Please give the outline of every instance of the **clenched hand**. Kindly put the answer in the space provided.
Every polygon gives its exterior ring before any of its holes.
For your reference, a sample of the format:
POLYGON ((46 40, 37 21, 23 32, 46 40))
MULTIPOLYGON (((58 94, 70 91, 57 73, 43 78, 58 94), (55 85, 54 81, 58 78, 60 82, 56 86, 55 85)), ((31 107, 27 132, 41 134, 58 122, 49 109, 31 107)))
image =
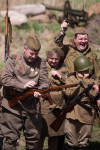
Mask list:
POLYGON ((36 82, 34 81, 30 81, 28 82, 24 85, 24 89, 31 88, 33 88, 36 84, 36 82))
POLYGON ((57 76, 57 77, 61 78, 61 75, 56 71, 52 71, 51 74, 53 76, 57 76))
POLYGON ((40 93, 35 91, 34 93, 34 97, 37 98, 41 97, 41 94, 40 93))

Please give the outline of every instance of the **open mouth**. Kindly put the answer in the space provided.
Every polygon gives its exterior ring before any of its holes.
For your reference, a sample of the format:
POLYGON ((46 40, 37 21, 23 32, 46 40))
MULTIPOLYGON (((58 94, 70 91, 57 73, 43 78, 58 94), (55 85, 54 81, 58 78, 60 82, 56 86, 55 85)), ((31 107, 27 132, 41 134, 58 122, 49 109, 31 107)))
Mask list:
POLYGON ((81 47, 85 48, 87 45, 86 43, 81 43, 80 46, 81 47))

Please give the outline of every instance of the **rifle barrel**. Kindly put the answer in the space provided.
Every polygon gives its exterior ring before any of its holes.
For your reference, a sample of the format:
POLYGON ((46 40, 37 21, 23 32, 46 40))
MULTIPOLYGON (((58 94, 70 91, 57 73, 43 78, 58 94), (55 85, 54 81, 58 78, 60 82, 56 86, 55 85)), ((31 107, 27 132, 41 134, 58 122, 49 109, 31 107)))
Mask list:
POLYGON ((35 90, 36 92, 40 92, 41 94, 46 93, 50 91, 55 91, 60 90, 64 88, 68 88, 77 86, 79 84, 70 84, 66 85, 56 86, 52 87, 52 86, 46 89, 37 90, 33 89, 30 90, 24 93, 21 94, 23 95, 13 97, 13 98, 8 100, 8 102, 10 106, 11 107, 15 106, 18 102, 19 101, 21 101, 34 94, 35 90))

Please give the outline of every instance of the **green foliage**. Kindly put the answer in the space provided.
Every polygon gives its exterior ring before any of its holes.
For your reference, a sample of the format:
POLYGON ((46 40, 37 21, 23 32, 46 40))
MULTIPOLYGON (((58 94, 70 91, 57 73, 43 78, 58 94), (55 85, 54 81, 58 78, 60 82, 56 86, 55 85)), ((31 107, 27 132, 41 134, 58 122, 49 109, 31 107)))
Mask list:
MULTIPOLYGON (((100 142, 100 127, 98 126, 94 126, 92 132, 92 137, 90 141, 90 142, 100 142)), ((100 148, 100 147, 99 146, 99 148, 100 148)), ((99 144, 100 144, 100 143, 99 143, 99 144)))
POLYGON ((4 61, 2 59, 0 62, 0 68, 3 68, 4 65, 4 61))
POLYGON ((32 28, 36 31, 35 32, 43 33, 46 29, 50 31, 54 31, 59 32, 60 30, 60 24, 55 24, 45 23, 41 23, 35 22, 32 24, 32 28))
POLYGON ((21 29, 28 30, 32 29, 31 28, 30 24, 29 23, 25 23, 27 24, 22 25, 21 29))
POLYGON ((4 33, 5 31, 5 25, 3 17, 0 15, 0 32, 4 33))
POLYGON ((47 24, 46 27, 48 30, 59 32, 60 30, 60 24, 47 24))
POLYGON ((93 4, 97 2, 100 2, 100 0, 84 0, 86 1, 82 0, 70 0, 71 4, 72 7, 73 5, 74 9, 78 9, 76 8, 80 9, 78 8, 82 9, 83 5, 85 9, 87 9, 93 4))
POLYGON ((98 43, 100 46, 100 37, 98 37, 98 43))
POLYGON ((94 30, 97 34, 98 32, 98 28, 96 27, 95 26, 94 30))
POLYGON ((100 2, 100 0, 95 0, 96 2, 100 2))
POLYGON ((94 52, 98 57, 97 56, 98 62, 100 62, 100 58, 98 54, 99 54, 100 50, 96 49, 93 50, 94 52))
POLYGON ((19 27, 13 26, 12 27, 13 32, 20 33, 20 30, 17 28, 19 27))
POLYGON ((43 29, 43 25, 38 23, 39 22, 35 22, 32 24, 32 28, 34 28, 35 32, 40 32, 41 34, 44 30, 43 29))
POLYGON ((73 38, 74 37, 74 33, 72 31, 68 30, 66 33, 66 36, 69 38, 73 38))
POLYGON ((1 23, 0 24, 0 30, 3 34, 5 31, 5 25, 1 23))
POLYGON ((100 58, 98 58, 98 61, 100 65, 100 58))

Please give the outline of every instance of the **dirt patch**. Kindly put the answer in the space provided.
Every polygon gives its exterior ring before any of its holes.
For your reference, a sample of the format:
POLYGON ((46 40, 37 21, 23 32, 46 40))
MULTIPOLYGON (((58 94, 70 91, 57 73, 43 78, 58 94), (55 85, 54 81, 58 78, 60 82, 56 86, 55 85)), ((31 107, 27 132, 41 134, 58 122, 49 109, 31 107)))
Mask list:
POLYGON ((100 2, 99 2, 97 3, 96 3, 92 5, 88 8, 88 16, 90 17, 94 14, 100 14, 100 2))
POLYGON ((99 31, 100 25, 100 15, 95 15, 97 16, 93 16, 88 22, 88 26, 87 24, 86 29, 88 32, 90 42, 94 44, 100 45, 100 29, 99 31))

